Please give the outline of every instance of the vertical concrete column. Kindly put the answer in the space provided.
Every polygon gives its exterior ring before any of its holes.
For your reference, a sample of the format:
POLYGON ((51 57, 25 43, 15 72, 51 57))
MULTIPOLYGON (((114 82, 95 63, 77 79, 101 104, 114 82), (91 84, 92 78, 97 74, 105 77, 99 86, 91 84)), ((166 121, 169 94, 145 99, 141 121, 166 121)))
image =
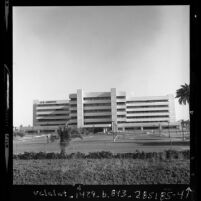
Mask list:
POLYGON ((83 110, 83 91, 82 89, 78 89, 77 92, 77 127, 79 128, 83 127, 84 123, 83 110))
POLYGON ((117 89, 113 88, 111 90, 111 111, 112 121, 114 126, 113 127, 114 129, 118 129, 116 128, 117 126, 116 127, 117 123, 117 107, 116 94, 116 90, 117 89))
POLYGON ((175 101, 174 96, 170 94, 171 95, 168 95, 169 109, 169 122, 175 122, 176 118, 175 117, 175 101))
POLYGON ((36 115, 37 117, 36 112, 36 107, 39 102, 38 100, 34 100, 33 105, 33 126, 36 126, 36 115))

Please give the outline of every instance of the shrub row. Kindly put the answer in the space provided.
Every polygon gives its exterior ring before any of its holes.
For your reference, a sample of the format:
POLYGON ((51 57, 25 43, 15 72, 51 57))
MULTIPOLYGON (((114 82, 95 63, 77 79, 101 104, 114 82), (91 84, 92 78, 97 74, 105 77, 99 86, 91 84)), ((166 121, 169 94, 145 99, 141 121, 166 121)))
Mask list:
POLYGON ((123 158, 130 159, 128 158, 137 159, 147 159, 162 160, 181 159, 189 159, 190 157, 190 150, 179 151, 173 150, 167 150, 163 152, 141 152, 137 150, 133 153, 120 153, 114 154, 110 152, 103 151, 99 152, 91 152, 87 154, 79 152, 75 153, 67 154, 55 153, 37 152, 39 153, 31 152, 25 152, 22 154, 13 155, 13 159, 27 159, 25 160, 34 159, 67 159, 78 158, 83 159, 81 158, 94 159, 114 158, 119 158, 119 159, 123 158))
POLYGON ((128 185, 151 184, 189 184, 190 180, 190 161, 186 160, 156 161, 158 162, 153 161, 125 159, 83 159, 75 160, 71 159, 67 160, 63 159, 57 161, 50 159, 51 160, 45 159, 47 160, 14 160, 13 165, 13 184, 22 185, 30 184, 33 185, 73 185, 77 184, 92 185, 128 185))

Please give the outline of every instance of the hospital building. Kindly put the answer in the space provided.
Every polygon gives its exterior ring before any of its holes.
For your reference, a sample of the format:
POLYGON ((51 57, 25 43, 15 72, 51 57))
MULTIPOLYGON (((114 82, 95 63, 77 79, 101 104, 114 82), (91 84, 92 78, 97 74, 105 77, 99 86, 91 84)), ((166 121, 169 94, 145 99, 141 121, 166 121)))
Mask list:
POLYGON ((117 91, 115 87, 108 91, 104 92, 89 92, 79 89, 75 93, 71 93, 66 100, 38 101, 34 101, 33 106, 33 127, 38 128, 42 131, 54 131, 61 126, 73 126, 79 128, 93 128, 105 132, 112 129, 114 131, 120 131, 149 130, 170 128, 175 129, 179 127, 175 120, 175 115, 174 96, 170 94, 163 96, 133 97, 129 96, 124 92, 117 91))

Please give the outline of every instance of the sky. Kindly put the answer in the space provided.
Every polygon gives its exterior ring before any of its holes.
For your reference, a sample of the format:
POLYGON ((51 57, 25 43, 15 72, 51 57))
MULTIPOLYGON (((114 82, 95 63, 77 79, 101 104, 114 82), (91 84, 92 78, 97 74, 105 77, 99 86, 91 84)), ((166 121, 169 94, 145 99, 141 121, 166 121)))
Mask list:
MULTIPOLYGON (((65 7, 13 7, 13 116, 14 126, 25 126, 32 125, 33 105, 33 100, 63 100, 68 99, 69 93, 75 93, 77 89, 82 89, 91 92, 95 92, 110 91, 111 88, 117 88, 118 91, 126 91, 128 95, 139 96, 161 96, 169 94, 176 95, 176 90, 185 83, 189 84, 190 80, 189 53, 189 6, 79 6, 75 7, 71 6, 65 7)), ((188 105, 178 105, 178 99, 175 99, 175 104, 176 120, 189 119, 189 109, 188 105)))

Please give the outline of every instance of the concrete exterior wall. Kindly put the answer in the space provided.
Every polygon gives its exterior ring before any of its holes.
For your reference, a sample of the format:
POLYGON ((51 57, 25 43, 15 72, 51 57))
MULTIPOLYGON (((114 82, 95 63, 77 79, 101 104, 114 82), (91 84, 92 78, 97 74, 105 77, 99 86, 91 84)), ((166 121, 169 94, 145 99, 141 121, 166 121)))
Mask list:
POLYGON ((36 107, 39 102, 38 100, 34 100, 33 107, 33 126, 36 126, 36 107))
POLYGON ((116 90, 117 89, 113 88, 111 90, 111 110, 112 120, 113 124, 117 124, 117 107, 116 94, 116 90))
POLYGON ((84 121, 83 116, 83 93, 82 89, 78 89, 77 92, 77 127, 79 128, 83 127, 84 123, 82 122, 84 121))

